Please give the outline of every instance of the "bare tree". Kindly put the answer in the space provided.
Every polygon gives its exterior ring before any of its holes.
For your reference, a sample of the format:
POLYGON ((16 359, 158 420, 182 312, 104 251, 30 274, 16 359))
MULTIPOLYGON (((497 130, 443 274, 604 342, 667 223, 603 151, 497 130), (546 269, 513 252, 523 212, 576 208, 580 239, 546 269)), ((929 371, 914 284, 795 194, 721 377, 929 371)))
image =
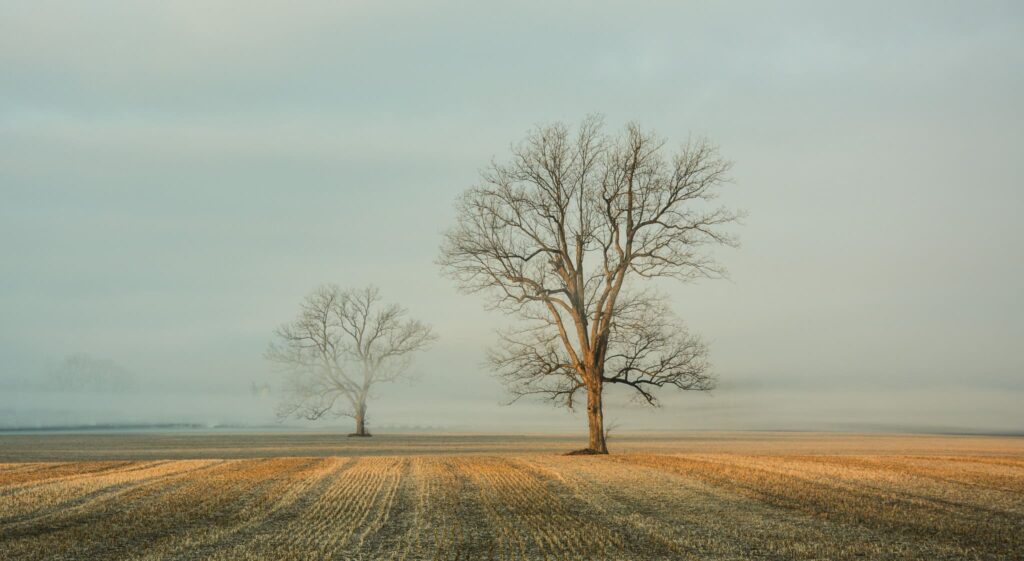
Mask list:
POLYGON ((407 317, 407 310, 396 304, 383 304, 377 287, 354 290, 343 290, 335 285, 323 285, 307 296, 297 319, 276 329, 276 339, 268 347, 265 356, 282 368, 286 375, 283 399, 278 409, 279 418, 296 417, 316 420, 329 413, 353 417, 356 425, 354 436, 371 436, 366 429, 367 402, 372 389, 376 383, 393 381, 407 373, 413 354, 428 347, 436 338, 429 326, 407 317))
POLYGON ((514 398, 538 393, 572 408, 578 391, 586 392, 589 429, 589 453, 606 453, 602 399, 605 384, 619 384, 634 389, 639 400, 656 406, 655 389, 668 386, 686 390, 709 390, 713 385, 704 345, 671 315, 664 300, 650 291, 634 290, 632 280, 667 277, 685 281, 725 274, 706 251, 711 245, 736 245, 724 227, 740 218, 740 213, 712 204, 730 166, 706 140, 691 141, 667 159, 664 141, 632 124, 617 138, 604 134, 600 117, 588 117, 574 134, 562 123, 539 127, 513 148, 508 163, 493 163, 481 173, 482 183, 464 192, 457 204, 457 225, 446 232, 438 264, 467 292, 489 294, 489 305, 522 318, 515 328, 501 333, 501 345, 490 352, 490 361, 511 388, 514 398))
POLYGON ((82 391, 123 392, 137 389, 137 382, 134 374, 124 368, 112 359, 98 358, 85 353, 75 353, 65 357, 62 363, 50 372, 44 385, 47 389, 62 391, 82 391))

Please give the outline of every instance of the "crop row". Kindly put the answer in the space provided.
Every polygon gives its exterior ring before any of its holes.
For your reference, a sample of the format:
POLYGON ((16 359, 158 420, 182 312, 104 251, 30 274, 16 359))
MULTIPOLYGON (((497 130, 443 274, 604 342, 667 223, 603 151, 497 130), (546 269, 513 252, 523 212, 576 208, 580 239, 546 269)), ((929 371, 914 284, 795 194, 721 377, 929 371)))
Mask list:
POLYGON ((1024 462, 1019 457, 705 454, 629 454, 606 457, 522 456, 434 456, 0 464, 0 559, 256 560, 411 559, 728 559, 751 558, 808 559, 1003 559, 1024 548, 1024 462))

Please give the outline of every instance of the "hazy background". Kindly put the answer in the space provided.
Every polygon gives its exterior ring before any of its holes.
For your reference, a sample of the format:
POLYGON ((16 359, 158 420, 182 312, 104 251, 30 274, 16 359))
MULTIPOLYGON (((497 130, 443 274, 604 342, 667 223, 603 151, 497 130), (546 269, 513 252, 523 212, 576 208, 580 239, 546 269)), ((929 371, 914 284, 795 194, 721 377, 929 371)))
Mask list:
POLYGON ((501 407, 503 389, 482 367, 483 351, 505 318, 483 311, 481 299, 459 295, 433 264, 441 231, 453 221, 452 200, 533 124, 603 112, 612 128, 633 119, 678 143, 691 134, 708 134, 736 164, 726 202, 748 211, 741 249, 718 252, 732 280, 670 286, 676 310, 710 342, 721 387, 711 395, 666 395, 664 409, 650 412, 614 399, 606 416, 622 430, 712 428, 878 429, 1024 431, 1024 225, 1024 6, 1020 2, 694 3, 487 2, 149 3, 0 2, 0 426, 118 423, 272 424, 272 371, 261 355, 276 325, 292 318, 303 295, 324 281, 355 287, 372 282, 435 327, 442 339, 416 362, 418 382, 381 388, 370 410, 370 427, 411 426, 512 431, 583 429, 583 419, 538 403, 501 407), (114 363, 134 380, 122 390, 53 391, 46 383, 65 358, 79 352, 114 363))

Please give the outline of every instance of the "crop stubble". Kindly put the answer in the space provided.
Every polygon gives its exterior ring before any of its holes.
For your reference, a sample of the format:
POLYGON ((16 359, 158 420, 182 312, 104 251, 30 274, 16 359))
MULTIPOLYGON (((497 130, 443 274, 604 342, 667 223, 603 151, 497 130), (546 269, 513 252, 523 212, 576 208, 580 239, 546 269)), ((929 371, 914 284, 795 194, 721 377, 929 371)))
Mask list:
POLYGON ((292 457, 216 460, 0 463, 0 559, 439 559, 1016 559, 1024 553, 1024 457, 990 452, 984 455, 636 453, 598 457, 568 457, 551 454, 446 456, 292 457))

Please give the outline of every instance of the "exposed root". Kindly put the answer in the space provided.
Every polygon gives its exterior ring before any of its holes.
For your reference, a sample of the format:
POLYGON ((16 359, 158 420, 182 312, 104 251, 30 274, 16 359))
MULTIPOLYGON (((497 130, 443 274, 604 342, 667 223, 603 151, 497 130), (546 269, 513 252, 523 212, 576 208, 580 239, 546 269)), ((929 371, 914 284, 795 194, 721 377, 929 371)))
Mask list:
POLYGON ((595 450, 591 448, 586 448, 577 450, 565 453, 564 455, 568 456, 585 455, 606 455, 609 453, 606 451, 601 451, 595 450))

